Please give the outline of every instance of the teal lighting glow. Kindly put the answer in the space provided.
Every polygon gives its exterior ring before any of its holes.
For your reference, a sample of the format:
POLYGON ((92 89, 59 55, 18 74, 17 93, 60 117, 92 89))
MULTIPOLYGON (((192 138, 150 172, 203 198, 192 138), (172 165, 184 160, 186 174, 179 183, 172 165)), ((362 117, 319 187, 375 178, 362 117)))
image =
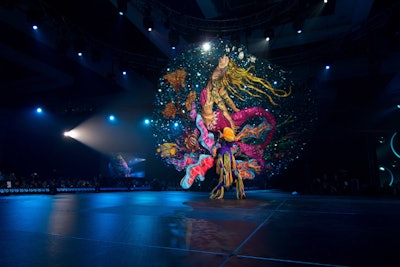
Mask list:
POLYGON ((400 153, 398 153, 394 147, 394 141, 395 137, 397 134, 397 132, 395 132, 392 136, 391 138, 390 145, 392 151, 396 157, 400 158, 400 153))
POLYGON ((390 186, 392 186, 394 181, 394 176, 391 170, 390 169, 383 166, 381 166, 380 165, 379 170, 383 172, 386 171, 389 173, 390 177, 389 187, 390 186))
POLYGON ((108 119, 110 120, 108 121, 115 121, 116 119, 114 115, 109 115, 108 119))

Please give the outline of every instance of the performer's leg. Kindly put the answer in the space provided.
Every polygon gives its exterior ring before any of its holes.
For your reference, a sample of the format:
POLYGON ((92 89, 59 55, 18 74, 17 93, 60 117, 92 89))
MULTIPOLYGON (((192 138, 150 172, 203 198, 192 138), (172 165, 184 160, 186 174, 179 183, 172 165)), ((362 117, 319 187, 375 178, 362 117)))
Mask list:
POLYGON ((244 190, 244 186, 242 177, 239 175, 241 174, 239 174, 236 180, 236 195, 237 199, 245 199, 246 197, 244 190))
POLYGON ((221 199, 223 197, 224 193, 224 182, 220 182, 216 187, 214 187, 210 194, 210 199, 221 199))

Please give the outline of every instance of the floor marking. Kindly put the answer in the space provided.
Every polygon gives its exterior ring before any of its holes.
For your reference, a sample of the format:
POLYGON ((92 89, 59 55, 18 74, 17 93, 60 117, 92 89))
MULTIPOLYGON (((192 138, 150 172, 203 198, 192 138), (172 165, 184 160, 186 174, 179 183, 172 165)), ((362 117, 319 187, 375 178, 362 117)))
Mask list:
POLYGON ((225 260, 220 266, 224 266, 232 257, 232 256, 236 255, 239 250, 253 237, 268 221, 275 213, 276 211, 280 209, 280 207, 284 205, 286 202, 286 200, 285 200, 279 204, 266 218, 261 224, 259 224, 257 228, 240 244, 225 260))
POLYGON ((302 261, 292 260, 287 260, 275 258, 269 258, 253 256, 239 255, 235 255, 239 258, 257 259, 262 260, 269 261, 284 262, 291 263, 295 263, 307 265, 327 266, 332 267, 349 267, 345 265, 329 264, 313 262, 302 261))
POLYGON ((269 261, 281 262, 292 263, 302 264, 306 265, 325 266, 334 267, 332 266, 341 267, 346 267, 348 266, 333 264, 328 264, 313 262, 290 260, 289 260, 274 258, 269 258, 253 256, 239 255, 237 254, 240 249, 262 228, 270 219, 274 214, 281 211, 280 208, 281 207, 285 204, 287 200, 285 200, 279 204, 265 219, 235 250, 228 256, 220 266, 221 267, 222 267, 226 264, 231 260, 233 256, 240 258, 255 259, 269 261))

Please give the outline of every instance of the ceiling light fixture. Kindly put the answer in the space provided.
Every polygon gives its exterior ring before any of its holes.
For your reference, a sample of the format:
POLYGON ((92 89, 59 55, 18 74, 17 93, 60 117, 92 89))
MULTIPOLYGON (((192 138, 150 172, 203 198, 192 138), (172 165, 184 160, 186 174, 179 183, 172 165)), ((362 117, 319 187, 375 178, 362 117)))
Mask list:
POLYGON ((265 41, 270 41, 272 37, 273 39, 274 35, 274 29, 270 28, 268 30, 267 28, 264 32, 264 38, 267 40, 265 41))
POLYGON ((153 25, 154 27, 153 21, 150 15, 146 15, 143 19, 143 26, 147 31, 151 32, 153 29, 153 25))
POLYGON ((33 29, 37 31, 38 27, 42 22, 44 16, 43 15, 43 14, 39 8, 31 7, 27 12, 27 13, 26 17, 28 22, 31 24, 33 29))
POLYGON ((179 37, 179 33, 175 30, 170 30, 168 34, 168 41, 172 48, 173 47, 177 47, 180 41, 179 37))
POLYGON ((154 24, 151 14, 151 8, 149 7, 147 7, 144 14, 143 21, 143 26, 147 31, 151 32, 153 30, 154 24))
POLYGON ((304 26, 304 19, 299 16, 295 18, 294 19, 292 23, 292 26, 295 31, 299 34, 303 32, 302 31, 304 26))
POLYGON ((117 0, 117 10, 118 12, 121 16, 127 13, 127 0, 117 0))

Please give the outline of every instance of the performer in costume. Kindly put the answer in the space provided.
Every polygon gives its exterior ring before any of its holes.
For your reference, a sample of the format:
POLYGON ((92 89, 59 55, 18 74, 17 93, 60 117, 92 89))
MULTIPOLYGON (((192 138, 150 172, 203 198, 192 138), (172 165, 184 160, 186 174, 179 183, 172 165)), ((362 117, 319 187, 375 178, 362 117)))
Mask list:
POLYGON ((222 135, 222 142, 221 146, 218 150, 217 154, 216 167, 216 172, 219 176, 219 180, 217 186, 211 191, 210 198, 213 199, 222 199, 224 195, 224 188, 231 187, 234 182, 236 185, 236 199, 242 199, 246 198, 244 187, 243 180, 239 171, 235 157, 232 150, 232 146, 235 139, 235 135, 233 130, 228 127, 224 127, 222 135))

